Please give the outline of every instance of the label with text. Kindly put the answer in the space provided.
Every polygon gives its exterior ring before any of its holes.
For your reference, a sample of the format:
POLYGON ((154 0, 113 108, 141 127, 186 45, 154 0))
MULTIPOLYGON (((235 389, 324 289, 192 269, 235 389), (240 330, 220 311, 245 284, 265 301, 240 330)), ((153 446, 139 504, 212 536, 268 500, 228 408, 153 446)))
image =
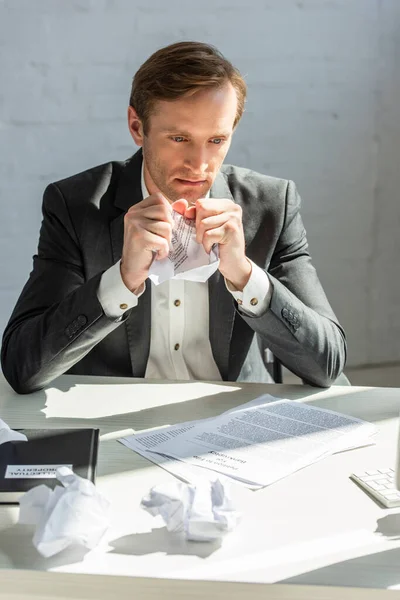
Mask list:
POLYGON ((73 464, 46 464, 44 465, 8 465, 5 474, 5 479, 24 479, 28 478, 35 479, 41 479, 56 478, 56 470, 60 467, 68 467, 72 470, 73 464))

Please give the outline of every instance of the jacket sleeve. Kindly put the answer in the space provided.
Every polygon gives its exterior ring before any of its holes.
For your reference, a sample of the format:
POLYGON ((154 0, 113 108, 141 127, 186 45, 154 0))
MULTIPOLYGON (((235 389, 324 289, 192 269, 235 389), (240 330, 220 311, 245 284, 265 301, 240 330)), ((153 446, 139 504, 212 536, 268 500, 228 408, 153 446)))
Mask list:
POLYGON ((65 372, 81 359, 100 341, 122 323, 106 317, 97 298, 97 291, 101 273, 87 280, 85 276, 83 261, 78 240, 64 199, 59 189, 54 183, 45 190, 43 202, 43 217, 37 253, 33 259, 33 270, 18 300, 4 333, 1 354, 3 372, 10 385, 19 393, 27 393, 42 388, 55 378, 65 372))
POLYGON ((300 214, 300 198, 293 182, 289 181, 286 190, 284 223, 267 271, 273 288, 269 309, 260 317, 242 317, 261 338, 263 347, 268 347, 279 360, 291 371, 310 384, 325 387, 330 386, 343 370, 346 359, 346 343, 345 334, 330 306, 311 260, 305 231, 300 214))

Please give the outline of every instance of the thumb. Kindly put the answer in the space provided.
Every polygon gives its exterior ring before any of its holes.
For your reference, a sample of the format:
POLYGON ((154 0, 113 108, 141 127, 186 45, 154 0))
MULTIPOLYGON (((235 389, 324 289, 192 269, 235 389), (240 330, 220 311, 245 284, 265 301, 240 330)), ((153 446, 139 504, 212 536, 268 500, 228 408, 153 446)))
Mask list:
POLYGON ((179 199, 171 204, 171 208, 175 211, 182 215, 182 216, 185 215, 185 212, 188 207, 188 203, 187 200, 183 199, 179 199))
POLYGON ((186 209, 185 214, 184 216, 188 219, 195 219, 196 217, 196 208, 195 206, 191 206, 186 209))

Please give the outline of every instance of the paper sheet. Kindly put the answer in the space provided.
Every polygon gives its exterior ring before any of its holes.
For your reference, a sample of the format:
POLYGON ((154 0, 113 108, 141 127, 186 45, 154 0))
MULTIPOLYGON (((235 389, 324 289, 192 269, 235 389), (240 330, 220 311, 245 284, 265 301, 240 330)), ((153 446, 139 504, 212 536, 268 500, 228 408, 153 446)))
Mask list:
MULTIPOLYGON (((151 449, 162 440, 166 440, 178 437, 196 425, 199 421, 190 421, 170 426, 170 425, 147 432, 139 433, 117 440, 126 446, 152 462, 163 468, 184 482, 193 484, 197 483, 201 480, 214 481, 218 476, 217 472, 207 471, 200 467, 186 463, 156 452, 152 452, 151 449)), ((237 407, 228 410, 223 414, 227 414, 246 407, 256 406, 260 404, 264 404, 267 398, 271 401, 276 400, 271 396, 264 396, 261 398, 257 398, 237 407)), ((247 483, 246 486, 252 489, 260 489, 260 485, 247 483)), ((219 474, 220 481, 224 481, 225 476, 219 474)), ((209 419, 204 419, 200 422, 204 423, 208 420, 213 420, 214 416, 209 419)))
POLYGON ((10 428, 1 418, 0 421, 0 445, 7 442, 16 441, 27 441, 27 437, 23 434, 10 428))
MULTIPOLYGON (((183 462, 171 457, 151 451, 160 441, 164 441, 178 437, 194 427, 200 421, 190 421, 173 425, 169 425, 153 430, 135 434, 117 440, 145 458, 156 464, 177 477, 184 482, 189 483, 197 483, 199 479, 208 480, 215 480, 217 474, 212 471, 207 471, 200 467, 183 462)), ((266 395, 257 398, 226 411, 222 414, 227 414, 237 410, 241 410, 245 407, 257 406, 268 401, 275 401, 274 397, 270 395, 266 395)), ((257 484, 246 483, 245 485, 251 489, 260 489, 261 486, 257 484)), ((200 423, 204 423, 209 420, 212 421, 214 417, 208 419, 203 419, 200 423)), ((220 478, 225 477, 220 474, 220 478)))
POLYGON ((172 241, 168 257, 160 261, 154 260, 149 271, 149 277, 154 284, 158 285, 169 279, 181 279, 198 282, 205 282, 219 268, 219 263, 218 246, 216 244, 208 255, 205 251, 203 245, 196 242, 196 238, 195 221, 184 217, 175 211, 172 212, 174 223, 172 235, 172 241))
POLYGON ((250 406, 244 405, 217 417, 195 423, 177 425, 135 435, 136 441, 131 448, 142 446, 147 452, 156 453, 181 461, 185 466, 198 467, 218 472, 241 481, 250 487, 268 485, 297 470, 333 453, 371 443, 371 437, 376 431, 375 426, 357 419, 294 401, 278 399, 271 400, 272 396, 262 396, 250 406))

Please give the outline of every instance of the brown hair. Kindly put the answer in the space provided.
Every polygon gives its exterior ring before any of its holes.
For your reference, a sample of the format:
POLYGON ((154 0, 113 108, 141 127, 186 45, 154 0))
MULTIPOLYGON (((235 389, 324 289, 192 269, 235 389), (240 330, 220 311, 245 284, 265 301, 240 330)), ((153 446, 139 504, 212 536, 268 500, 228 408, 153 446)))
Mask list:
POLYGON ((246 83, 239 72, 214 46, 199 42, 186 41, 173 44, 160 49, 150 56, 139 69, 133 79, 130 100, 130 104, 136 111, 143 124, 144 133, 147 133, 150 115, 157 100, 174 100, 188 94, 195 93, 198 89, 206 87, 214 88, 222 86, 229 81, 235 89, 238 101, 236 117, 234 123, 235 128, 243 113, 246 96, 246 83))

